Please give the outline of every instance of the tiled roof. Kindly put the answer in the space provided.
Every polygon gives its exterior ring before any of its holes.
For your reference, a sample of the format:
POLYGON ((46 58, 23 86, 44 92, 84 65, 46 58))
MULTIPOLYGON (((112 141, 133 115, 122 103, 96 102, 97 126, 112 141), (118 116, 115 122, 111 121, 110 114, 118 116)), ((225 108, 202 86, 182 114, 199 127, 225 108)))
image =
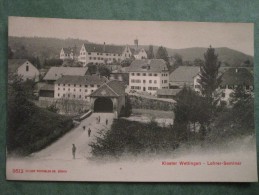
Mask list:
POLYGON ((67 75, 58 79, 55 83, 56 84, 74 84, 89 85, 94 84, 101 85, 107 81, 108 80, 104 77, 100 77, 97 75, 91 75, 79 76, 75 76, 67 75))
POLYGON ((131 49, 133 54, 134 55, 138 55, 142 49, 144 49, 145 53, 146 52, 144 48, 137 48, 139 49, 131 49))
POLYGON ((104 84, 95 91, 89 96, 94 97, 115 97, 124 96, 125 94, 125 87, 124 82, 115 80, 113 80, 106 83, 104 84))
POLYGON ((8 59, 8 73, 15 73, 17 69, 27 61, 29 60, 26 59, 8 59))
POLYGON ((199 73, 200 69, 200 67, 184 66, 180 66, 170 74, 169 79, 170 82, 187 82, 185 83, 193 82, 193 77, 197 75, 199 73))
POLYGON ((254 84, 254 80, 253 76, 249 70, 245 68, 230 68, 225 72, 224 73, 222 77, 222 80, 221 85, 250 85, 250 86, 254 84))
POLYGON ((69 75, 80 76, 84 76, 86 73, 88 69, 87 67, 51 67, 45 76, 43 80, 55 80, 59 79, 62 75, 69 75))
POLYGON ((107 53, 111 53, 122 54, 123 50, 125 47, 122 46, 102 44, 94 44, 86 43, 88 44, 84 44, 84 46, 87 52, 92 52, 107 53))
POLYGON ((157 95, 173 95, 173 96, 180 92, 182 90, 180 89, 158 89, 157 91, 157 95))
POLYGON ((168 69, 166 65, 166 62, 162 59, 144 59, 140 60, 134 60, 128 68, 128 72, 157 72, 168 71, 168 69))

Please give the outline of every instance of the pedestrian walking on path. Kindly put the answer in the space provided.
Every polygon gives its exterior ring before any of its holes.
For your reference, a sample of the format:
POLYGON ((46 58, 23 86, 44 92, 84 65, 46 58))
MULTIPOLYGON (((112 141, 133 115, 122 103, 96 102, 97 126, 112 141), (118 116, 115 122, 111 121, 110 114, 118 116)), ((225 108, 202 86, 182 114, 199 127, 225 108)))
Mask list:
POLYGON ((73 159, 75 159, 76 149, 75 144, 72 144, 72 151, 73 159))
POLYGON ((91 133, 91 129, 89 127, 88 132, 88 137, 90 137, 91 133))

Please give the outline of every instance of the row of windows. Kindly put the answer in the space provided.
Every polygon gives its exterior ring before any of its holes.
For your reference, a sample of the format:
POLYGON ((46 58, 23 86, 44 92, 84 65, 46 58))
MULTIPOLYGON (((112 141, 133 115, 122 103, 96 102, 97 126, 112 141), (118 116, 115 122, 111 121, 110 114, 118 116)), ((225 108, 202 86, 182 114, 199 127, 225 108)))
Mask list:
POLYGON ((168 74, 162 74, 162 76, 168 76, 168 74))
POLYGON ((89 57, 90 60, 102 60, 106 59, 111 61, 112 60, 116 60, 116 58, 110 58, 96 57, 89 57))
POLYGON ((169 81, 165 80, 162 80, 162 83, 167 83, 169 81))
MULTIPOLYGON (((85 88, 85 92, 88 92, 87 88, 86 90, 85 88)), ((64 91, 67 89, 63 88, 63 92, 64 91)), ((80 92, 83 90, 79 89, 79 93, 80 92)), ((95 90, 88 90, 92 92, 95 90)), ((68 91, 70 91, 70 88, 68 88, 68 91)), ((72 90, 75 92, 76 90, 77 89, 72 90)), ((57 89, 60 90, 60 88, 57 89)))
MULTIPOLYGON (((131 79, 131 83, 141 83, 141 82, 141 80, 137 79, 131 79)), ((149 80, 149 82, 151 85, 153 81, 154 84, 157 84, 157 80, 151 81, 153 80, 149 80)), ((146 80, 143 80, 142 82, 145 83, 146 83, 146 80)))
POLYGON ((159 88, 157 87, 147 87, 149 88, 147 89, 152 91, 153 90, 157 90, 159 88))
POLYGON ((135 89, 140 90, 142 88, 139 86, 131 86, 131 89, 135 89))
MULTIPOLYGON (((97 55, 101 55, 112 56, 117 56, 115 55, 120 56, 122 55, 120 54, 106 53, 96 53, 97 55)), ((84 55, 87 53, 85 52, 80 52, 80 55, 84 55)), ((88 55, 91 55, 93 53, 89 52, 88 51, 88 55)))
POLYGON ((64 94, 62 95, 58 93, 58 97, 69 98, 73 98, 84 99, 82 98, 87 99, 88 97, 89 96, 84 96, 84 97, 80 95, 76 96, 77 95, 68 94, 64 94))
MULTIPOLYGON (((83 85, 69 84, 65 85, 67 84, 58 84, 58 86, 68 86, 68 87, 72 86, 77 87, 75 86, 82 87, 84 86, 86 88, 90 86, 90 87, 94 87, 94 85, 93 84, 89 85, 83 85)), ((100 85, 97 85, 97 87, 100 87, 100 85)))
MULTIPOLYGON (((156 72, 155 74, 150 73, 146 74, 148 73, 142 73, 142 76, 148 76, 146 75, 151 76, 157 76, 156 72)), ((137 75, 135 76, 141 76, 141 73, 131 73, 132 77, 133 76, 137 75)))
POLYGON ((135 79, 131 79, 131 83, 141 83, 141 80, 135 79))
MULTIPOLYGON (((157 90, 159 88, 157 87, 148 87, 148 90, 153 91, 157 90)), ((139 86, 131 86, 131 89, 141 90, 141 87, 139 86)), ((145 87, 143 87, 143 90, 145 90, 145 87)))

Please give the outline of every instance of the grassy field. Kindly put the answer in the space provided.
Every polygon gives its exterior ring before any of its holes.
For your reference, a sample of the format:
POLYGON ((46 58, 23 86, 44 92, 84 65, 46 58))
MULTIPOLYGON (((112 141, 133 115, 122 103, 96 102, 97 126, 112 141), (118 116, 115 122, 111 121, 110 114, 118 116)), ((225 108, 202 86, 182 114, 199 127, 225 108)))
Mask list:
POLYGON ((172 111, 165 111, 157 110, 141 109, 132 109, 132 115, 138 116, 142 115, 143 116, 151 117, 160 118, 174 118, 174 112, 172 111))

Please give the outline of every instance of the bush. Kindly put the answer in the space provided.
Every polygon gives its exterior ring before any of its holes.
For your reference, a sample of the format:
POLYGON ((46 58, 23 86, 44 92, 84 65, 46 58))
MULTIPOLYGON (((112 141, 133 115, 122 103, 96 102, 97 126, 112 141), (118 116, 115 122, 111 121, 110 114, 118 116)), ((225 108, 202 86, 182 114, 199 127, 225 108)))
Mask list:
POLYGON ((90 144, 91 148, 91 152, 94 157, 102 157, 106 156, 119 157, 124 154, 128 154, 137 155, 147 152, 148 153, 157 153, 167 151, 172 151, 178 146, 177 139, 172 129, 158 126, 156 122, 152 121, 146 124, 138 122, 129 121, 124 119, 118 119, 114 121, 112 127, 106 133, 100 132, 100 136, 97 137, 95 141, 90 144))
POLYGON ((63 116, 57 114, 36 106, 30 100, 29 102, 27 92, 24 88, 23 84, 20 80, 16 80, 8 86, 8 121, 7 144, 7 149, 9 153, 18 153, 22 155, 26 155, 39 150, 45 147, 57 139, 68 131, 73 127, 73 123, 71 118, 63 116))
POLYGON ((159 100, 149 99, 137 96, 131 96, 133 95, 129 96, 132 107, 132 108, 141 109, 148 109, 157 110, 172 111, 174 107, 174 104, 170 102, 167 102, 159 100))

